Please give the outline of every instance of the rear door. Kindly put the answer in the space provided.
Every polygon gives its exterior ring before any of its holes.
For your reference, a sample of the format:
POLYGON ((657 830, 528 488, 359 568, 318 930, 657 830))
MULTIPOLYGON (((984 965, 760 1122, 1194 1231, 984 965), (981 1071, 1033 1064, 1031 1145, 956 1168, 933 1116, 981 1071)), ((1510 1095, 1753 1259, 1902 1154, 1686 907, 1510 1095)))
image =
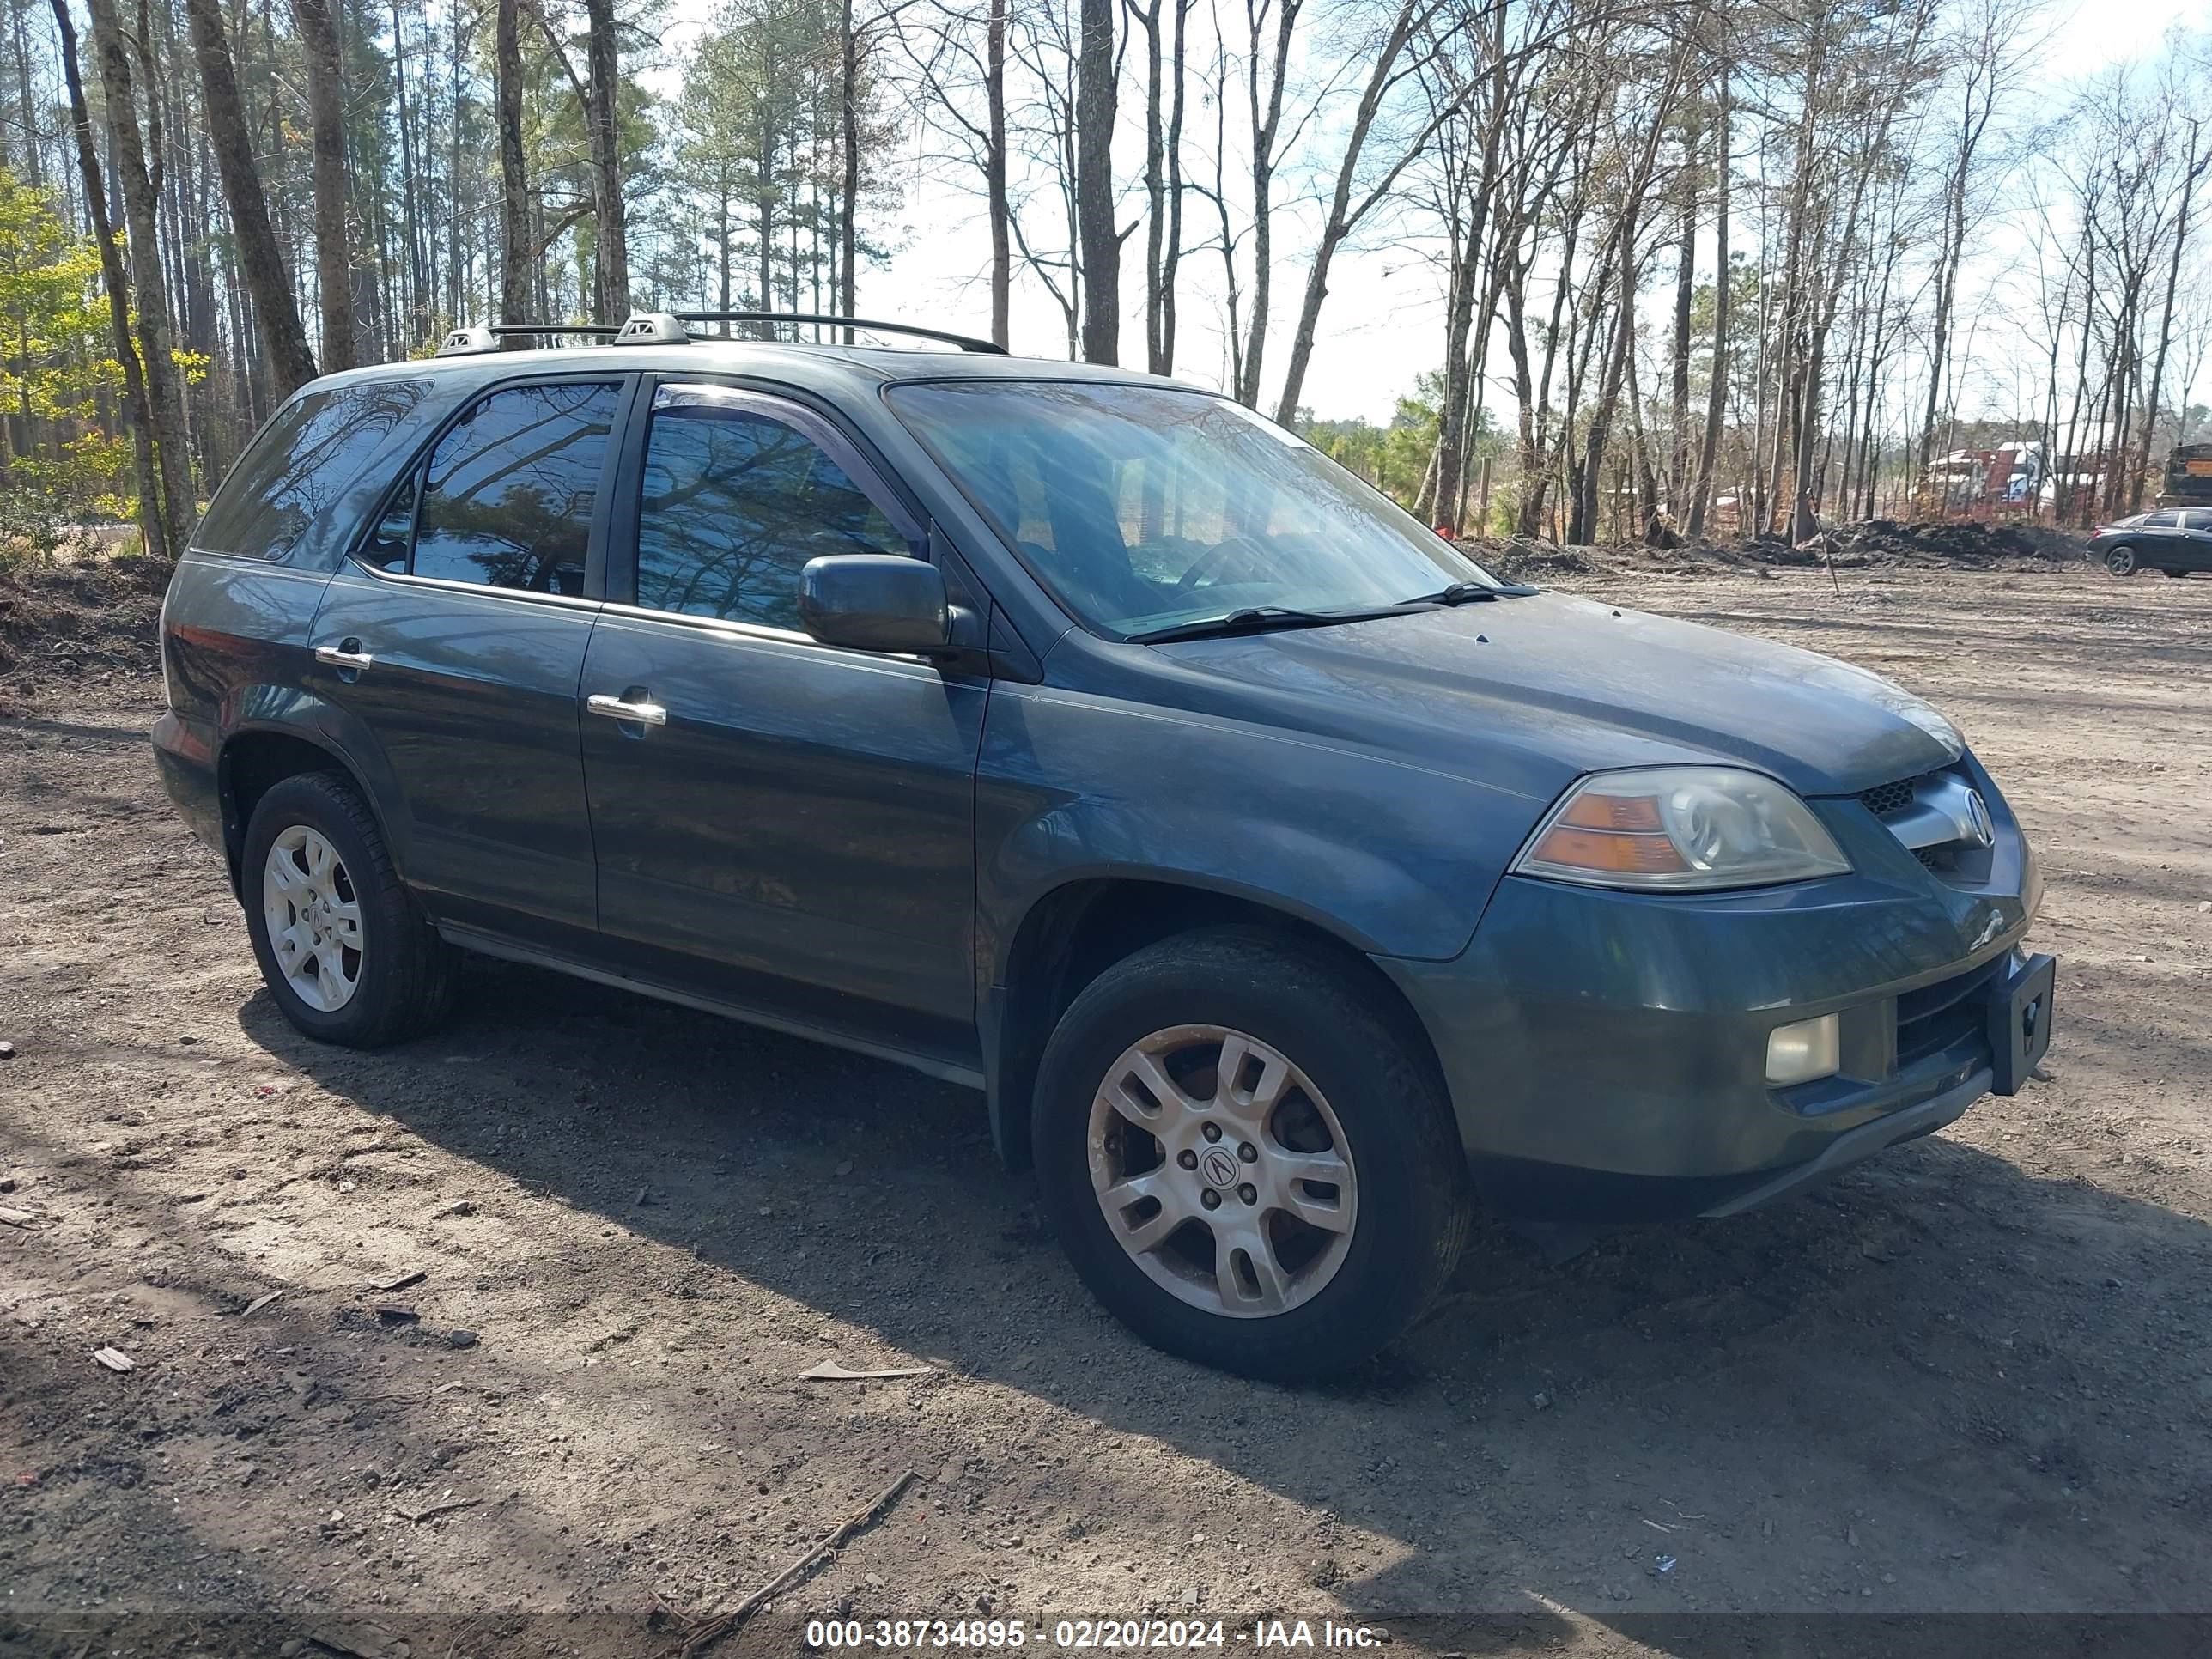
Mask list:
POLYGON ((315 685, 328 702, 333 738, 362 756, 406 876, 439 920, 555 946, 587 947, 595 925, 595 873, 581 762, 576 696, 586 650, 601 602, 611 440, 636 377, 596 374, 511 383, 487 392, 448 427, 396 489, 377 528, 332 580, 315 623, 315 685))
POLYGON ((2194 570, 2212 570, 2212 509, 2194 508, 2181 510, 2179 519, 2183 533, 2179 550, 2182 556, 2177 562, 2179 567, 2194 570))
POLYGON ((817 644, 799 628, 799 570, 812 556, 858 552, 923 556, 925 527, 842 433, 811 410, 754 392, 703 383, 659 386, 617 507, 608 605, 592 638, 584 678, 584 749, 605 948, 637 975, 828 1031, 968 1068, 974 1063, 973 888, 974 781, 988 684, 917 660, 817 644))

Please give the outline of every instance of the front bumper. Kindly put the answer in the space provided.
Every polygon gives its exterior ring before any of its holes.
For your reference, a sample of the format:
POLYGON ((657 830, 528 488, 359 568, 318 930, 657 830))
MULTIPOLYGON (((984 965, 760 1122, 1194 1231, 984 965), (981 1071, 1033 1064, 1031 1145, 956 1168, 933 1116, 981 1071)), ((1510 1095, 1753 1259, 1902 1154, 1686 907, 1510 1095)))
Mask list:
POLYGON ((1926 869, 1855 801, 1814 802, 1853 861, 1856 873, 1828 881, 1708 896, 1640 896, 1510 878, 1500 884, 1469 950, 1453 963, 1382 962, 1422 1018, 1437 1053, 1478 1188, 1494 1211, 1516 1218, 1595 1224, 1736 1212, 1800 1190, 1875 1152, 1951 1122, 1985 1092, 2015 1089, 2049 1039, 2050 960, 2019 951, 2041 891, 2026 841, 1991 791, 1998 836, 1982 880, 1954 884, 1926 869), (1778 1089, 1765 1078, 1767 1034, 1776 1026, 1831 1012, 1840 1017, 1843 1068, 1835 1078, 1778 1089))

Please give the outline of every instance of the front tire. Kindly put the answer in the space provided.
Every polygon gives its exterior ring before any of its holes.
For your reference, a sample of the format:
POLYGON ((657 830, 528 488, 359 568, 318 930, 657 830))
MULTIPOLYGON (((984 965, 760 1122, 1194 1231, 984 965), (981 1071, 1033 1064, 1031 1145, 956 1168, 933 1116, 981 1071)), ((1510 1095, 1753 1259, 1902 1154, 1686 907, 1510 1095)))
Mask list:
POLYGON ((341 1046, 369 1049, 405 1040, 429 1028, 451 1006, 457 952, 437 936, 399 879, 374 817, 347 781, 329 773, 288 776, 270 787, 255 805, 245 836, 240 884, 250 936, 264 981, 284 1017, 307 1036, 341 1046))
POLYGON ((1168 1352, 1245 1376, 1291 1382, 1344 1371, 1362 1364, 1413 1324, 1451 1275, 1468 1226, 1468 1174, 1451 1115, 1429 1060, 1375 994, 1322 954, 1253 928, 1223 928, 1168 939, 1113 965, 1079 994, 1060 1020, 1042 1057, 1032 1115, 1042 1209, 1085 1285, 1136 1334, 1168 1352))
POLYGON ((2136 574, 2140 567, 2136 552, 2131 546, 2121 545, 2109 550, 2105 557, 2105 565, 2110 574, 2116 577, 2128 577, 2136 574))

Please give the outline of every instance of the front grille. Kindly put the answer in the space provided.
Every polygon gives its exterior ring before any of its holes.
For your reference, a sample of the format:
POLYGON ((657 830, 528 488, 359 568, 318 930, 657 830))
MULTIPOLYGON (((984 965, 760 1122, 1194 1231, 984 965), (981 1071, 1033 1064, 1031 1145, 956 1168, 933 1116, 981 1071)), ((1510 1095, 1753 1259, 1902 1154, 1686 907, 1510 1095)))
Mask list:
POLYGON ((1856 798, 1879 817, 1886 817, 1903 811, 1913 803, 1918 778, 1908 778, 1877 786, 1860 793, 1856 798))
POLYGON ((1980 995, 2004 970, 2008 957, 2003 955, 1966 972, 1900 995, 1897 1003, 1897 1064, 1901 1068, 1950 1046, 1964 1036, 1981 1030, 1984 1022, 1984 1007, 1980 995))

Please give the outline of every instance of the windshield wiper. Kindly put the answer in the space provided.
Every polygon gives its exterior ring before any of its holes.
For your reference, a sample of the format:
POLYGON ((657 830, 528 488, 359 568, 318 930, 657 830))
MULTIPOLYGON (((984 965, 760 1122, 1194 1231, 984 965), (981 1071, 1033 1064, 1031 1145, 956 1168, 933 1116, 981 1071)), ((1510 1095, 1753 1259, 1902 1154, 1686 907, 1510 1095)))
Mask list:
POLYGON ((1378 608, 1322 612, 1270 605, 1240 608, 1219 617, 1188 622, 1127 636, 1132 643, 1152 644, 1184 640, 1229 636, 1282 629, 1327 626, 1408 613, 1415 601, 1378 608))
POLYGON ((1471 581, 1455 581, 1438 592, 1408 600, 1407 604, 1432 604, 1452 606, 1466 603, 1493 601, 1502 598, 1527 596, 1537 592, 1534 587, 1516 584, 1506 584, 1495 586, 1471 581))

